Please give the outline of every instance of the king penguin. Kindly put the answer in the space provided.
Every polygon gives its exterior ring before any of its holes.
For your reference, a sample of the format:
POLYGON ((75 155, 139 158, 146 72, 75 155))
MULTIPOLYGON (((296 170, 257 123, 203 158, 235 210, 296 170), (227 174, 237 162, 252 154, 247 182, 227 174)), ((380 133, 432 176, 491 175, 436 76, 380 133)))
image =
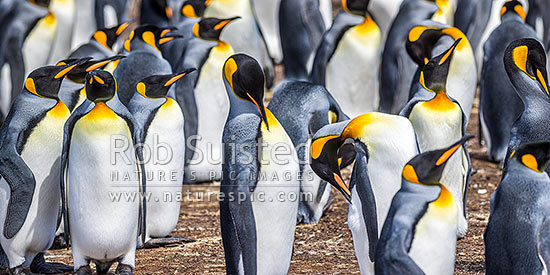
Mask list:
POLYGON ((51 0, 50 9, 55 16, 57 21, 57 28, 53 48, 47 63, 51 64, 66 57, 70 53, 72 41, 72 37, 75 23, 78 19, 76 16, 76 9, 81 7, 75 7, 75 0, 51 0))
POLYGON ((83 104, 73 112, 64 127, 63 150, 61 156, 61 177, 62 205, 66 239, 68 244, 72 244, 72 253, 75 271, 79 274, 91 274, 90 261, 95 261, 97 274, 105 274, 114 261, 119 261, 116 274, 131 274, 135 264, 135 251, 139 233, 143 242, 145 235, 145 200, 113 200, 109 194, 119 193, 138 194, 140 199, 145 193, 145 180, 142 150, 135 144, 143 144, 139 127, 131 114, 116 96, 116 81, 108 71, 95 70, 88 73, 85 80, 86 86, 87 104, 83 104))
POLYGON ((129 26, 129 22, 125 22, 121 24, 112 28, 100 29, 94 32, 90 37, 88 42, 81 45, 77 48, 70 54, 68 58, 76 58, 91 57, 95 59, 101 59, 106 58, 115 54, 113 47, 119 38, 129 26))
POLYGON ((375 251, 379 235, 391 205, 391 200, 401 186, 401 172, 405 164, 418 153, 415 134, 411 122, 404 117, 375 112, 371 112, 360 116, 350 121, 325 126, 315 134, 311 147, 312 167, 317 174, 340 190, 350 201, 347 222, 351 230, 357 259, 362 274, 374 274, 375 251), (341 177, 338 153, 342 150, 341 146, 349 141, 353 142, 356 155, 349 190, 341 177))
POLYGON ((38 21, 36 25, 28 35, 23 44, 22 48, 24 59, 25 71, 25 75, 29 75, 36 68, 46 65, 53 50, 58 24, 56 17, 51 11, 48 11, 47 15, 38 21))
POLYGON ((134 93, 137 83, 146 77, 157 74, 171 74, 172 72, 170 64, 162 56, 159 46, 179 36, 174 34, 169 30, 167 34, 162 35, 164 30, 158 27, 150 25, 143 25, 133 31, 128 39, 124 43, 124 50, 128 53, 126 58, 119 62, 114 72, 114 76, 117 81, 118 90, 117 95, 126 106, 134 93))
POLYGON ((300 163, 300 190, 301 194, 298 212, 298 223, 318 223, 324 211, 329 206, 331 188, 326 181, 320 179, 311 169, 309 159, 309 149, 313 135, 325 125, 350 119, 342 111, 336 101, 324 87, 306 82, 296 81, 290 81, 281 83, 275 90, 274 95, 268 106, 270 110, 287 132, 297 152, 300 163))
POLYGON ((378 92, 378 81, 380 57, 380 42, 381 36, 380 29, 368 13, 367 8, 370 0, 341 0, 345 11, 341 13, 335 18, 333 26, 324 35, 315 57, 311 74, 311 81, 316 84, 323 85, 330 91, 341 107, 349 116, 354 117, 364 113, 376 111, 379 105, 378 92), (373 66, 364 66, 369 63, 373 66))
POLYGON ((484 234, 486 271, 487 275, 498 274, 543 274, 549 263, 544 261, 540 256, 548 253, 548 249, 542 253, 538 249, 542 242, 548 242, 550 235, 542 234, 542 241, 536 238, 543 229, 544 223, 550 219, 550 202, 548 198, 550 191, 550 179, 545 170, 550 159, 550 142, 522 144, 516 152, 508 162, 507 171, 491 198, 491 211, 488 224, 484 234))
MULTIPOLYGON (((260 29, 266 43, 269 54, 278 65, 283 62, 283 55, 281 45, 281 41, 279 29, 280 28, 279 19, 281 0, 264 1, 262 0, 252 0, 255 15, 260 29)), ((296 2, 306 2, 304 1, 293 1, 296 2)))
MULTIPOLYGON (((461 40, 457 39, 451 47, 441 54, 431 59, 424 67, 420 74, 420 83, 419 90, 399 115, 407 117, 411 121, 416 133, 420 152, 424 152, 447 146, 464 136, 466 132, 466 118, 459 103, 447 95, 446 88, 447 77, 452 57, 461 40)), ((447 168, 441 177, 441 182, 453 194, 459 210, 457 237, 463 237, 466 233, 468 227, 466 217, 466 201, 468 185, 470 179, 471 165, 466 145, 458 149, 458 153, 448 161, 447 168)))
POLYGON ((474 50, 478 49, 481 37, 488 22, 492 3, 492 0, 462 0, 458 2, 454 17, 454 26, 461 30, 468 38, 474 50))
POLYGON ((510 132, 512 125, 521 114, 523 110, 523 104, 506 74, 504 63, 504 53, 508 45, 514 41, 523 38, 536 38, 536 34, 534 30, 524 22, 525 13, 521 5, 518 1, 509 1, 502 8, 502 23, 494 30, 485 43, 484 50, 483 66, 480 85, 480 105, 479 109, 480 127, 486 145, 488 149, 488 157, 490 161, 499 162, 504 161, 510 137, 510 132), (506 105, 501 103, 506 101, 506 105))
POLYGON ((186 165, 185 174, 185 183, 214 181, 221 179, 222 146, 221 142, 224 122, 229 110, 229 104, 223 83, 222 73, 223 63, 235 52, 230 44, 220 40, 221 31, 239 17, 226 19, 204 18, 193 26, 193 32, 196 37, 216 43, 206 43, 199 42, 190 44, 186 52, 182 68, 197 68, 198 72, 183 79, 176 84, 177 99, 182 107, 185 117, 186 165))
POLYGON ((402 4, 404 0, 370 0, 368 8, 372 15, 375 22, 378 24, 381 31, 381 42, 384 43, 389 32, 389 30, 393 21, 397 15, 402 4))
POLYGON ((60 206, 60 194, 58 184, 60 176, 60 160, 64 125, 70 114, 69 109, 58 99, 58 92, 65 75, 79 64, 69 64, 64 66, 46 66, 34 70, 25 81, 23 90, 15 101, 0 131, 2 141, 0 167, 0 219, 3 229, 0 239, 1 246, 7 256, 10 270, 16 274, 26 274, 29 268, 33 273, 56 273, 70 271, 70 267, 58 264, 49 264, 44 262, 43 255, 51 246, 55 236, 60 206))
POLYGON ((174 83, 196 69, 189 69, 183 72, 166 75, 155 75, 145 78, 136 85, 136 92, 129 103, 129 109, 139 126, 145 146, 150 149, 149 156, 145 163, 145 167, 148 191, 153 197, 162 199, 150 201, 147 206, 147 212, 145 246, 160 246, 185 241, 185 238, 167 237, 175 228, 179 219, 181 201, 176 198, 181 195, 182 189, 184 166, 185 141, 184 134, 184 117, 181 109, 175 100, 175 91, 171 88, 174 83))
POLYGON ((225 41, 231 45, 235 51, 245 53, 252 56, 260 62, 266 75, 266 87, 270 89, 273 83, 274 73, 273 65, 266 46, 264 39, 257 22, 253 9, 251 0, 209 0, 209 1, 203 17, 227 18, 239 16, 241 19, 237 22, 228 26, 221 36, 221 40, 225 41))
POLYGON ((406 105, 408 98, 410 85, 417 67, 407 54, 405 46, 408 33, 415 26, 422 23, 424 20, 429 19, 440 23, 447 24, 445 18, 451 17, 447 14, 452 13, 452 8, 449 0, 439 0, 435 1, 427 0, 411 0, 403 2, 397 15, 391 26, 383 49, 380 76, 380 87, 379 91, 380 101, 380 111, 387 113, 397 113, 406 105))
POLYGON ((376 274, 437 274, 442 275, 454 273, 456 248, 457 218, 460 214, 452 194, 440 181, 448 159, 473 136, 466 136, 457 142, 444 149, 425 152, 416 156, 407 163, 403 169, 402 176, 402 186, 393 199, 377 245, 375 267, 376 274), (433 257, 436 252, 438 257, 433 257))
POLYGON ((95 0, 94 12, 95 16, 95 24, 97 29, 105 28, 114 26, 119 25, 123 22, 129 19, 130 16, 127 14, 131 11, 132 7, 136 1, 120 0, 95 0))
POLYGON ((519 97, 522 101, 524 107, 523 111, 518 118, 512 125, 506 158, 505 159, 505 168, 510 157, 522 144, 537 142, 542 142, 550 140, 550 133, 546 130, 550 128, 550 122, 547 118, 550 116, 550 105, 548 81, 548 75, 546 67, 547 58, 543 46, 538 40, 531 38, 526 38, 514 41, 506 48, 504 55, 504 64, 506 72, 519 97))
POLYGON ((104 27, 99 27, 96 25, 94 11, 95 13, 95 5, 97 1, 81 0, 75 0, 76 12, 75 16, 77 20, 75 20, 73 28, 72 38, 71 45, 71 49, 73 49, 88 41, 89 37, 98 29, 102 29, 104 27))
POLYGON ((223 66, 223 77, 230 103, 230 109, 223 135, 225 158, 223 165, 223 176, 219 192, 226 198, 220 201, 220 213, 222 237, 224 248, 227 274, 286 274, 289 268, 292 254, 300 187, 297 177, 299 170, 296 153, 291 140, 282 126, 271 112, 263 106, 264 84, 264 77, 262 69, 256 60, 244 54, 238 54, 230 57, 223 66), (287 153, 274 159, 273 155, 274 151, 283 149, 287 153))
POLYGON ((168 2, 168 0, 144 0, 141 2, 140 17, 140 24, 144 25, 146 24, 151 25, 155 25, 160 27, 164 27, 170 25, 170 21, 173 15, 173 11, 168 2))

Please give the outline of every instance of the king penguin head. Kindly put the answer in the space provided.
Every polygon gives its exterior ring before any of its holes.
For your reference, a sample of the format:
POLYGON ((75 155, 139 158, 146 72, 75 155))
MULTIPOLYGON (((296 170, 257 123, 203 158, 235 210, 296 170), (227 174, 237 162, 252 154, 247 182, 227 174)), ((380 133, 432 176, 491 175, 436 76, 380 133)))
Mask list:
POLYGON ((48 8, 50 4, 51 1, 49 0, 29 0, 29 2, 38 6, 45 7, 43 8, 48 8))
POLYGON ((157 51, 160 52, 159 46, 165 43, 174 39, 184 37, 173 31, 177 29, 174 27, 169 27, 161 28, 156 26, 150 25, 142 25, 137 28, 131 32, 129 37, 124 44, 124 48, 127 52, 131 52, 131 50, 147 48, 151 47, 157 51))
POLYGON ((152 7, 156 12, 157 14, 161 14, 165 19, 169 20, 171 19, 173 15, 173 11, 169 4, 169 0, 149 0, 151 3, 152 7))
POLYGON ((229 23, 237 19, 242 18, 237 16, 232 18, 225 19, 211 18, 204 18, 193 26, 193 34, 197 37, 205 40, 214 41, 220 41, 220 37, 223 30, 229 23))
MULTIPOLYGON (((103 68, 109 63, 126 57, 122 55, 116 55, 114 56, 99 60, 94 60, 90 57, 80 59, 85 62, 83 62, 78 65, 67 74, 66 73, 65 78, 70 80, 76 83, 84 84, 87 72, 98 69, 103 68)), ((58 62, 55 66, 65 66, 66 64, 70 64, 79 61, 76 59, 66 59, 58 62)))
POLYGON ((117 87, 116 82, 114 78, 111 73, 101 70, 95 70, 89 72, 86 76, 85 86, 86 90, 87 99, 95 103, 103 102, 104 103, 110 100, 115 96, 117 87))
POLYGON ((58 99, 58 93, 65 76, 82 63, 86 62, 89 58, 77 59, 71 63, 61 66, 46 66, 38 68, 31 72, 25 81, 24 86, 24 90, 38 96, 54 99, 58 99))
POLYGON ((467 135, 455 143, 448 147, 443 149, 425 152, 416 156, 412 159, 404 166, 402 174, 403 180, 408 182, 429 185, 436 185, 440 184, 440 179, 447 162, 455 152, 469 140, 474 137, 471 135, 467 135))
POLYGON ((406 44, 406 49, 409 55, 416 64, 422 69, 429 61, 432 58, 431 54, 434 47, 439 40, 443 34, 442 29, 434 27, 424 26, 415 26, 409 31, 408 38, 406 44))
POLYGON ((446 91, 446 86, 447 78, 452 57, 453 53, 461 39, 457 39, 451 47, 441 54, 429 60, 429 61, 422 69, 420 76, 419 82, 426 90, 437 93, 446 91))
POLYGON ((527 80, 528 85, 536 85, 542 92, 548 96, 550 96, 549 91, 546 64, 546 55, 543 46, 536 39, 528 38, 524 38, 512 42, 507 48, 504 55, 504 64, 508 75, 513 82, 519 77, 527 80))
POLYGON ((511 158, 520 163, 526 167, 534 171, 539 173, 543 173, 547 167, 550 160, 550 142, 541 142, 539 143, 530 143, 521 145, 511 156, 511 158))
POLYGON ((522 4, 518 1, 517 0, 513 0, 506 2, 502 7, 500 13, 502 19, 506 14, 515 14, 519 16, 524 22, 526 19, 526 13, 524 9, 522 4))
POLYGON ((125 22, 115 27, 100 29, 98 30, 92 35, 91 40, 95 41, 99 43, 106 48, 110 50, 112 50, 112 48, 119 36, 130 26, 130 22, 125 22))
POLYGON ((184 71, 180 73, 169 74, 165 75, 155 75, 147 77, 140 81, 136 86, 136 91, 142 96, 146 98, 164 98, 166 97, 171 86, 177 81, 188 74, 196 70, 195 68, 191 68, 184 71))
POLYGON ((342 6, 344 10, 348 13, 364 17, 367 15, 367 8, 369 4, 370 0, 342 0, 342 6))
POLYGON ((234 54, 225 61, 223 68, 223 78, 227 93, 230 98, 230 113, 254 113, 260 116, 268 130, 269 125, 263 101, 264 95, 264 87, 265 79, 263 70, 258 62, 253 58, 245 54, 234 54))
POLYGON ((187 0, 182 3, 182 5, 180 11, 181 11, 181 15, 188 18, 198 18, 202 17, 207 6, 207 1, 203 0, 187 0))

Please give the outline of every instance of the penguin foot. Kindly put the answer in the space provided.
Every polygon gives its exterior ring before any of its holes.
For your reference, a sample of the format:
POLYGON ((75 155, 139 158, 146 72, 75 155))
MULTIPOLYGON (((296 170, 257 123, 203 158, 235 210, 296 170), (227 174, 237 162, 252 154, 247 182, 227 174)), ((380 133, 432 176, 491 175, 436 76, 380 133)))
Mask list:
POLYGON ((44 253, 38 253, 33 260, 33 261, 30 266, 30 270, 35 273, 44 274, 55 274, 60 273, 69 272, 73 271, 73 267, 60 263, 47 263, 44 258, 44 253))
POLYGON ((54 238, 54 241, 50 249, 62 249, 67 247, 67 244, 63 233, 54 238))
POLYGON ((120 275, 132 275, 133 273, 133 268, 130 266, 125 264, 119 263, 116 269, 115 274, 120 275))
POLYGON ((82 266, 76 271, 76 275, 92 275, 92 271, 89 265, 85 265, 87 266, 82 266))
POLYGON ((147 249, 154 248, 162 247, 172 245, 184 243, 195 242, 195 240, 183 237, 177 236, 166 236, 168 237, 160 238, 154 238, 150 240, 144 244, 143 248, 147 249))
POLYGON ((24 268, 21 266, 10 269, 10 273, 8 274, 17 275, 32 275, 36 274, 31 271, 29 267, 25 268, 24 268))
POLYGON ((97 275, 98 274, 107 274, 109 270, 112 265, 112 262, 104 263, 106 262, 96 262, 94 261, 96 268, 97 275))

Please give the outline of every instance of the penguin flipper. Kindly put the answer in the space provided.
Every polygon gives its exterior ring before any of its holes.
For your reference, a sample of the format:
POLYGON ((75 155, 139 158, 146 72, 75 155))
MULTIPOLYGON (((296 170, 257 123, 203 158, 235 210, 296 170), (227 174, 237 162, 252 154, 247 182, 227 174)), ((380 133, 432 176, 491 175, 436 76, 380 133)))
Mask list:
POLYGON ((9 267, 9 261, 6 254, 5 253, 1 245, 0 246, 0 269, 4 269, 9 267))
POLYGON ((550 219, 547 215, 543 220, 538 229, 537 236, 537 248, 539 260, 540 260, 543 267, 542 274, 547 275, 549 274, 550 266, 550 219))
POLYGON ((17 152, 15 145, 20 136, 8 134, 0 151, 0 174, 6 181, 10 188, 10 198, 8 204, 3 233, 7 239, 13 238, 19 231, 25 222, 32 200, 36 183, 33 172, 17 152))

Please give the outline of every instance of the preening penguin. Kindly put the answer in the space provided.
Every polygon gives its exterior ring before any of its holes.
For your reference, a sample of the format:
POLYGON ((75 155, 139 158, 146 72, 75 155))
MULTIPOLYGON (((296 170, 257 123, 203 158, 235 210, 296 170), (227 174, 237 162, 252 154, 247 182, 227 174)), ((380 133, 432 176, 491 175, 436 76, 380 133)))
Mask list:
POLYGON ((317 174, 340 190, 350 201, 348 215, 348 224, 352 233, 357 260, 362 274, 374 274, 375 249, 382 226, 389 210, 392 198, 401 186, 401 172, 406 162, 418 153, 415 135, 412 125, 405 117, 373 112, 359 116, 351 121, 328 125, 320 129, 313 139, 311 148, 312 168, 317 174), (350 139, 354 145, 356 157, 349 189, 345 185, 340 175, 340 161, 338 155, 343 148, 341 146, 350 139))
POLYGON ((220 211, 222 238, 225 252, 226 270, 227 274, 283 274, 288 272, 292 253, 298 205, 298 200, 292 199, 299 195, 300 185, 296 175, 299 171, 296 153, 291 140, 273 114, 263 106, 264 84, 264 75, 258 62, 251 57, 243 54, 238 54, 230 57, 223 66, 223 77, 230 103, 230 109, 223 135, 225 158, 223 165, 223 175, 220 192, 224 199, 220 200, 220 211), (274 150, 285 150, 286 154, 273 158, 274 150))
MULTIPOLYGON (((420 152, 424 152, 451 145, 453 141, 461 138, 466 132, 466 118, 459 103, 446 94, 446 82, 451 60, 454 52, 462 39, 458 39, 447 51, 431 59, 424 67, 420 74, 419 89, 415 96, 400 113, 411 121, 416 133, 420 152)), ((465 236, 467 230, 466 211, 466 198, 470 176, 471 165, 466 145, 463 147, 458 149, 458 153, 448 161, 447 168, 441 177, 441 183, 453 194, 459 210, 458 223, 458 237, 465 236)))
POLYGON ((311 74, 311 81, 316 84, 323 85, 327 88, 338 102, 343 110, 352 117, 368 112, 376 111, 379 105, 378 94, 378 65, 380 61, 380 45, 381 33, 377 25, 367 12, 368 0, 341 0, 345 11, 339 14, 335 19, 332 27, 324 35, 315 57, 311 74), (366 67, 365 64, 372 64, 366 67))
POLYGON ((58 92, 65 75, 77 66, 77 63, 58 67, 52 66, 41 67, 32 72, 26 80, 23 90, 14 103, 0 131, 2 141, 0 167, 0 221, 3 229, 0 238, 0 243, 7 257, 11 271, 19 274, 29 268, 36 273, 54 273, 70 271, 70 267, 57 264, 48 264, 43 261, 43 253, 49 249, 55 236, 60 205, 60 195, 58 185, 60 174, 60 159, 64 125, 70 114, 66 106, 58 99, 58 92), (43 265, 31 265, 35 258, 43 265))
POLYGON ((96 30, 89 39, 89 42, 84 44, 80 46, 71 53, 68 58, 75 58, 92 57, 95 59, 102 59, 114 55, 113 46, 117 41, 117 40, 129 26, 129 22, 125 22, 117 26, 110 28, 96 30))
POLYGON ((524 38, 513 42, 508 46, 504 54, 504 65, 509 78, 516 91, 523 103, 524 109, 520 116, 512 125, 507 153, 505 160, 505 167, 511 155, 524 143, 542 142, 550 140, 550 134, 547 129, 550 129, 550 121, 547 119, 550 115, 550 105, 547 70, 546 67, 547 58, 543 47, 539 41, 531 38, 524 38))
POLYGON ((544 270, 550 262, 545 262, 543 256, 548 254, 548 250, 539 251, 540 246, 548 243, 550 236, 544 232, 542 236, 539 232, 545 231, 544 224, 550 217, 550 202, 548 198, 550 191, 550 177, 544 172, 550 159, 550 142, 522 144, 508 162, 507 170, 499 185, 491 197, 491 212, 487 228, 484 234, 485 250, 486 274, 544 274, 544 270))
POLYGON ((504 65, 504 53, 508 45, 514 41, 523 38, 536 38, 536 34, 534 30, 524 22, 524 17, 525 13, 521 5, 518 1, 509 1, 502 8, 502 23, 494 30, 485 43, 484 50, 483 66, 480 85, 480 107, 479 115, 482 134, 488 149, 489 160, 497 162, 504 161, 510 138, 510 132, 512 125, 521 114, 523 110, 523 104, 514 87, 507 76, 504 65))
POLYGON ((140 128, 145 147, 150 150, 144 155, 145 163, 145 174, 147 181, 147 189, 153 197, 160 199, 149 201, 147 207, 146 231, 145 246, 158 246, 185 241, 189 239, 174 237, 167 237, 175 228, 179 218, 181 201, 176 198, 182 193, 185 145, 184 130, 184 117, 181 109, 175 100, 175 91, 171 88, 174 83, 196 69, 189 69, 183 72, 167 75, 156 75, 145 78, 136 85, 136 92, 129 103, 129 109, 140 128))
POLYGON ((447 162, 453 154, 474 136, 465 136, 459 141, 444 149, 425 152, 416 156, 407 163, 403 169, 402 176, 402 186, 393 199, 377 245, 375 267, 376 274, 453 274, 454 270, 456 248, 457 218, 460 214, 453 195, 440 181, 447 162), (433 257, 433 251, 437 251, 437 258, 433 257))
POLYGON ((65 225, 64 233, 68 244, 72 244, 72 250, 75 270, 79 274, 91 274, 90 261, 95 261, 98 274, 106 273, 113 262, 118 260, 117 274, 131 274, 134 267, 136 242, 139 233, 143 242, 145 235, 145 200, 113 200, 109 194, 116 192, 125 192, 145 195, 145 180, 142 150, 135 144, 142 144, 140 129, 131 114, 116 96, 116 81, 108 71, 93 70, 86 77, 86 86, 87 104, 83 104, 73 112, 65 125, 61 161, 61 183, 63 217, 65 225))
POLYGON ((206 44, 202 41, 192 42, 186 51, 183 64, 183 68, 197 68, 198 72, 186 77, 176 84, 176 91, 178 103, 182 106, 185 118, 186 154, 185 182, 203 182, 221 179, 222 146, 221 142, 224 122, 229 110, 229 104, 223 83, 222 72, 224 63, 234 52, 230 44, 220 40, 220 35, 225 28, 239 17, 226 19, 204 18, 192 28, 195 36, 204 40, 213 41, 218 44, 206 44))
POLYGON ((306 82, 290 81, 283 83, 277 87, 268 107, 286 131, 296 149, 300 163, 300 190, 301 194, 298 212, 298 223, 315 223, 319 221, 324 211, 328 207, 331 189, 327 182, 319 178, 311 169, 310 164, 309 149, 313 135, 325 125, 350 119, 342 111, 332 96, 324 87, 306 82))

